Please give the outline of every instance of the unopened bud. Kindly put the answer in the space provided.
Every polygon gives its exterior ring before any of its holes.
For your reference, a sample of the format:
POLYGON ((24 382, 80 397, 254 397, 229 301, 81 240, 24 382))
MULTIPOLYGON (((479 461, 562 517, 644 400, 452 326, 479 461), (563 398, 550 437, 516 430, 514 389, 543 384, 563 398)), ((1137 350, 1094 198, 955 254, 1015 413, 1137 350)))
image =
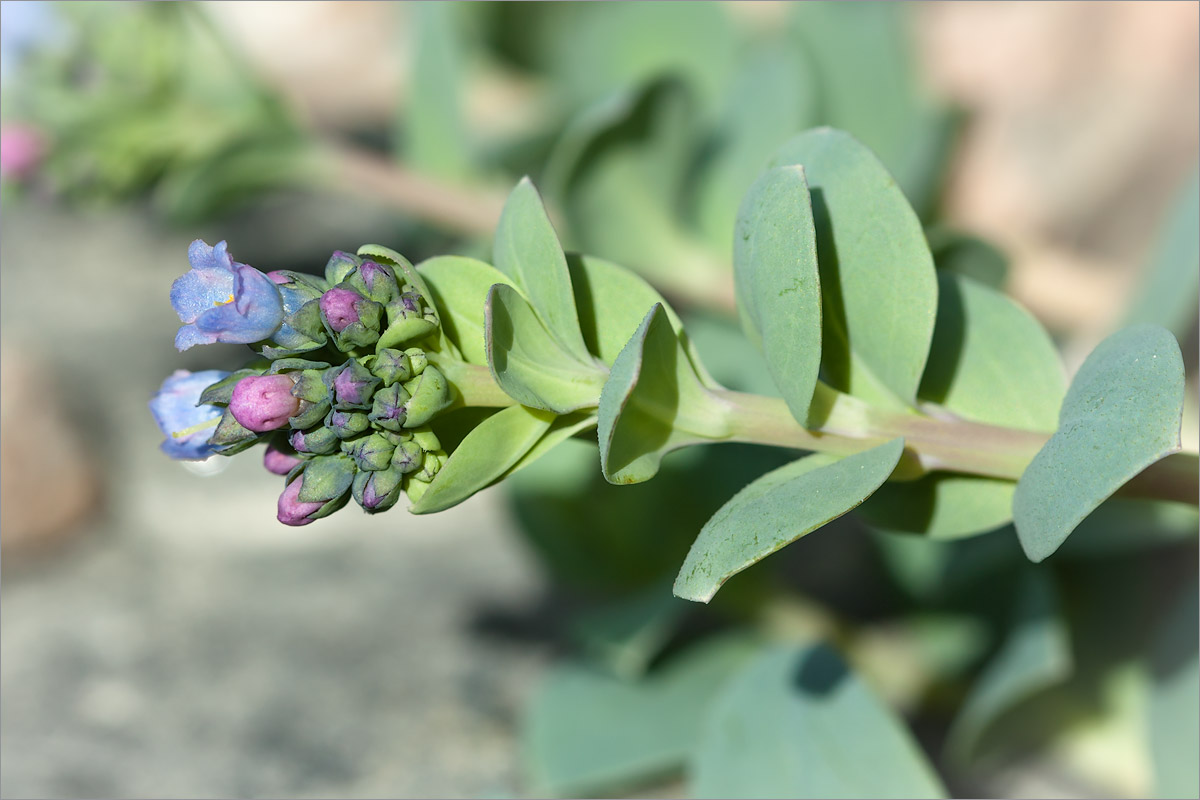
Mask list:
POLYGON ((250 431, 263 432, 277 429, 288 424, 288 419, 299 410, 300 400, 291 394, 294 382, 290 375, 278 374, 246 377, 239 381, 233 390, 229 404, 229 410, 240 425, 250 431))

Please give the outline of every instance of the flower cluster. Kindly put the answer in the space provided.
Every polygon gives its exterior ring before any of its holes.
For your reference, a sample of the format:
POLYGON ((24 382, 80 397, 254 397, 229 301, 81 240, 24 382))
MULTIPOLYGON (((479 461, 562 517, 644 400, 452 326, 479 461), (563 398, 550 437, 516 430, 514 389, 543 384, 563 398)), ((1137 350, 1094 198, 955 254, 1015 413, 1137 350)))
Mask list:
POLYGON ((326 266, 324 278, 288 271, 265 273, 232 260, 223 241, 212 248, 198 240, 189 247, 191 270, 172 285, 171 301, 183 324, 174 340, 181 351, 202 343, 231 342, 249 344, 259 357, 237 371, 177 372, 167 379, 149 405, 167 439, 162 449, 173 458, 194 459, 233 454, 265 442, 264 467, 287 478, 278 503, 278 519, 288 525, 303 525, 336 511, 352 498, 369 513, 393 507, 403 492, 416 501, 448 457, 428 423, 455 402, 452 387, 421 345, 440 331, 437 314, 411 267, 398 256, 391 264, 336 251, 326 266))

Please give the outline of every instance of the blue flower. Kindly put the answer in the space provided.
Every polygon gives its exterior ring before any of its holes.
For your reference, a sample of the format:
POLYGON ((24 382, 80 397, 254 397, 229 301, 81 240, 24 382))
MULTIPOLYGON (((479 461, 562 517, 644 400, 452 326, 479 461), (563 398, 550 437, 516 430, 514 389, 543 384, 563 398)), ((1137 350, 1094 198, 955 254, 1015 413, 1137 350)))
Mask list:
POLYGON ((185 460, 200 460, 212 455, 214 449, 208 444, 223 413, 221 408, 211 405, 198 405, 199 398, 206 388, 232 374, 226 371, 212 370, 194 373, 184 370, 178 370, 165 380, 160 389, 150 401, 149 406, 159 427, 167 437, 160 447, 171 458, 185 460))
POLYGON ((173 282, 170 294, 171 303, 184 325, 179 329, 174 343, 178 350, 183 351, 195 345, 219 342, 248 344, 270 338, 281 326, 284 314, 283 302, 275 285, 267 275, 247 265, 234 262, 223 241, 211 248, 200 239, 189 245, 188 256, 192 269, 173 282))

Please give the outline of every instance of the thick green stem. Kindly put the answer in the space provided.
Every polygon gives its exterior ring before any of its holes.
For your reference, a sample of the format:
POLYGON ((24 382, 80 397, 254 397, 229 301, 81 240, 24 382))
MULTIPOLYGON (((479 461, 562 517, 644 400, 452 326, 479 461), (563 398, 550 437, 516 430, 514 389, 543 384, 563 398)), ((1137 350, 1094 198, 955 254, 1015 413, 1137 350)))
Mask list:
POLYGON ((941 470, 1017 480, 1049 435, 952 419, 936 419, 916 414, 881 410, 821 385, 811 414, 812 428, 807 429, 795 422, 784 400, 730 391, 721 391, 714 393, 731 408, 732 440, 785 446, 843 455, 861 451, 897 437, 905 437, 908 462, 900 474, 905 477, 915 477, 926 472, 941 470))

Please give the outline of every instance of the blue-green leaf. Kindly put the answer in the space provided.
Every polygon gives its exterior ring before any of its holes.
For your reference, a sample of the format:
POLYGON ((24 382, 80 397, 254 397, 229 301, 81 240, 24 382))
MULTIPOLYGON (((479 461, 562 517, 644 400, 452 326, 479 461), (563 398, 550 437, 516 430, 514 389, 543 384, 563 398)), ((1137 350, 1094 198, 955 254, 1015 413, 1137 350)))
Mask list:
POLYGON ((947 796, 939 778, 902 721, 855 676, 833 650, 823 645, 800 648, 777 646, 745 665, 721 692, 703 723, 700 742, 692 757, 690 769, 693 796, 704 798, 910 798, 947 796))
POLYGON ((1193 581, 1186 585, 1153 640, 1151 658, 1153 680, 1148 711, 1149 747, 1154 774, 1154 798, 1188 798, 1200 795, 1200 774, 1197 769, 1197 754, 1200 750, 1200 717, 1196 714, 1200 704, 1200 653, 1197 584, 1193 581))
POLYGON ((565 351, 546 329, 527 301, 511 285, 497 284, 489 289, 485 309, 485 337, 487 361, 494 379, 504 391, 523 405, 553 411, 562 414, 597 404, 605 377, 603 371, 594 361, 590 364, 581 362, 565 351))
POLYGON ((562 346, 564 350, 585 363, 591 360, 581 334, 570 278, 564 253, 539 195, 528 177, 521 180, 509 196, 496 229, 494 244, 494 259, 496 268, 511 278, 514 284, 523 291, 551 334, 562 346))
POLYGON ((822 296, 812 212, 804 171, 799 165, 769 169, 751 187, 738 211, 734 253, 734 266, 739 308, 749 337, 759 343, 773 379, 795 418, 806 425, 821 364, 822 315, 821 308, 822 296))
POLYGON ((1200 278, 1200 172, 1194 172, 1177 198, 1160 236, 1154 259, 1140 289, 1127 314, 1126 324, 1145 322, 1162 324, 1183 340, 1194 332, 1197 314, 1196 295, 1197 283, 1200 278))
POLYGON ((1062 619, 1056 590, 1050 575, 1041 570, 1029 570, 1018 585, 1014 606, 1014 620, 1007 639, 972 687, 951 729, 947 746, 952 756, 961 760, 970 760, 984 731, 1004 712, 1040 691, 1062 682, 1070 674, 1072 662, 1069 637, 1062 619))
POLYGON ((700 723, 708 704, 723 682, 754 650, 752 643, 740 638, 718 639, 692 648, 639 681, 626 681, 581 665, 569 664, 557 667, 547 677, 530 704, 522 731, 522 758, 534 794, 553 796, 602 795, 678 771, 696 744, 700 723))
POLYGON ((664 454, 684 445, 728 436, 729 428, 723 408, 701 383, 662 305, 655 303, 615 360, 601 394, 598 412, 598 434, 602 471, 608 482, 622 484, 646 481, 656 473, 664 454))
POLYGON ((703 169, 696 195, 696 223, 716 252, 728 254, 734 244, 734 223, 740 201, 764 167, 768 156, 794 134, 816 123, 816 89, 812 84, 811 72, 795 48, 776 43, 763 45, 748 54, 728 94, 722 120, 714 137, 715 156, 703 169))
POLYGON ((438 310, 443 334, 455 344, 465 360, 469 363, 480 365, 487 364, 484 330, 484 309, 491 286, 498 284, 513 285, 509 278, 485 262, 458 256, 439 256, 426 260, 417 266, 417 270, 425 278, 433 301, 438 310))
POLYGON ((873 153, 844 131, 823 128, 805 132, 789 142, 771 159, 771 166, 802 164, 811 195, 824 304, 822 369, 828 382, 835 388, 886 406, 901 407, 914 403, 929 351, 937 305, 937 287, 934 267, 920 222, 894 180, 873 153))
POLYGON ((402 109, 403 151, 404 160, 419 170, 444 178, 462 180, 471 173, 471 156, 467 133, 462 117, 461 100, 460 48, 456 36, 454 16, 457 10, 454 4, 420 3, 409 7, 413 15, 415 52, 409 96, 402 109))
POLYGON ((458 445, 425 491, 409 510, 415 514, 433 513, 456 505, 503 476, 541 440, 555 420, 555 414, 522 406, 510 406, 488 417, 473 428, 458 445))
POLYGON ((1164 329, 1153 325, 1137 325, 1109 336, 1089 355, 1073 380, 1062 406, 1058 428, 1021 476, 1014 498, 1014 518, 1022 546, 1030 560, 1040 561, 1056 551, 1074 528, 1110 495, 1151 464, 1179 449, 1184 383, 1182 356, 1174 336, 1164 329))
POLYGON ((957 273, 941 273, 938 277, 938 313, 928 364, 918 391, 922 399, 938 403, 961 417, 979 422, 1036 431, 1054 431, 1066 388, 1064 371, 1051 338, 1030 314, 1001 293, 957 273))
POLYGON ((935 471, 914 481, 884 483, 856 512, 877 530, 925 534, 933 539, 952 540, 993 530, 1007 524, 1012 518, 1012 499, 1017 485, 1011 481, 935 471))
POLYGON ((903 451, 903 439, 895 439, 865 451, 841 458, 823 454, 809 455, 764 475, 738 493, 711 518, 698 535, 676 579, 673 593, 686 599, 707 603, 726 580, 806 534, 851 510, 872 494, 892 473, 903 451))
POLYGON ((606 364, 611 365, 642 321, 646 310, 657 303, 662 305, 702 383, 710 388, 717 388, 718 384, 709 376, 676 313, 650 284, 630 270, 599 258, 571 253, 567 258, 584 338, 589 350, 606 364))

